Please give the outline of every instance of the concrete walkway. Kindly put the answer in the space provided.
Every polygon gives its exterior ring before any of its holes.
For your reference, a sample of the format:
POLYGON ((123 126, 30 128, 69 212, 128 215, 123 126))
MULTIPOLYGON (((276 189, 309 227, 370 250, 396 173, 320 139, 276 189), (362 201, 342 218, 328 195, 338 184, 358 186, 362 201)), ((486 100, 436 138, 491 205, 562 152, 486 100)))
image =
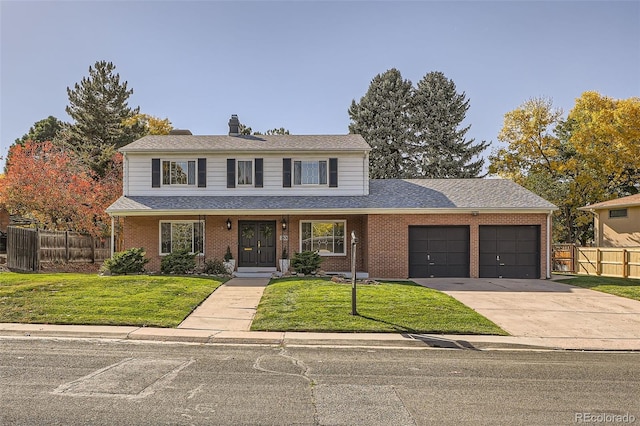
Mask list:
POLYGON ((437 278, 439 279, 413 279, 417 283, 446 293, 488 318, 515 337, 551 340, 565 340, 564 347, 608 347, 614 349, 640 349, 640 301, 629 299, 548 280, 437 278), (580 345, 571 345, 572 340, 576 342, 581 341, 580 345), (604 340, 612 343, 603 346, 604 340))
POLYGON ((233 278, 218 288, 177 327, 181 329, 208 330, 243 331, 249 330, 265 288, 269 282, 270 278, 233 278))

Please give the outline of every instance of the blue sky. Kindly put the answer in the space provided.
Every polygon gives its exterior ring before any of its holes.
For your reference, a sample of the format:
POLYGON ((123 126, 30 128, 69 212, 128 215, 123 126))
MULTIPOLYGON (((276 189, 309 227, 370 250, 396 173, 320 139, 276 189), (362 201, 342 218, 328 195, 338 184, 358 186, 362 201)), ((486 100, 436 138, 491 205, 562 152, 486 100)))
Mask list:
POLYGON ((258 131, 283 126, 295 134, 343 134, 348 132, 350 101, 363 97, 373 77, 391 68, 398 68, 404 77, 416 83, 428 72, 440 71, 455 82, 459 92, 465 92, 471 104, 466 123, 472 125, 467 137, 494 142, 489 150, 498 147, 497 137, 505 114, 532 97, 549 97, 567 113, 582 92, 592 90, 614 98, 640 97, 640 1, 333 1, 244 2, 240 1, 106 1, 0 1, 0 156, 5 156, 9 146, 39 120, 51 115, 70 122, 64 108, 68 103, 66 89, 88 75, 88 67, 100 59, 113 62, 119 75, 135 90, 128 103, 145 113, 169 119, 176 128, 189 129, 195 134, 226 134, 229 115, 238 113, 240 121, 258 131))

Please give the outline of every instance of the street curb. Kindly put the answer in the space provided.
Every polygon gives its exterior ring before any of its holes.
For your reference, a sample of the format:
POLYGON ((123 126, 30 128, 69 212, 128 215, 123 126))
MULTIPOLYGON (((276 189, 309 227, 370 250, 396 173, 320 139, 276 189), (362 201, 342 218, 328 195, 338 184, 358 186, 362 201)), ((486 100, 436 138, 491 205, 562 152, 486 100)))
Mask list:
POLYGON ((368 347, 417 349, 432 348, 463 350, 568 350, 601 351, 640 351, 640 339, 596 339, 552 338, 482 335, 448 335, 397 333, 326 333, 304 332, 263 332, 141 327, 119 326, 100 326, 0 323, 0 337, 72 338, 112 339, 119 340, 210 344, 241 344, 285 346, 322 346, 343 347, 364 346, 368 347))

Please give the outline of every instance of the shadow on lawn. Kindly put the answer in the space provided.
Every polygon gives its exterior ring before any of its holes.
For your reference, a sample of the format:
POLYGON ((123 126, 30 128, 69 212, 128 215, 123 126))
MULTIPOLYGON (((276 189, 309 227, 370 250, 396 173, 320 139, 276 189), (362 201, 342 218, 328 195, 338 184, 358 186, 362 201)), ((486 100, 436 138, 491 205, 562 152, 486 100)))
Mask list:
POLYGON ((454 349, 461 349, 478 350, 470 342, 462 340, 455 340, 422 334, 418 331, 397 324, 371 317, 357 313, 360 317, 380 323, 386 324, 392 326, 396 331, 400 332, 403 337, 419 341, 430 347, 454 349))
POLYGON ((418 333, 419 331, 387 321, 367 316, 357 312, 357 316, 366 319, 376 322, 381 323, 392 326, 393 327, 395 331, 402 332, 414 333, 418 333))

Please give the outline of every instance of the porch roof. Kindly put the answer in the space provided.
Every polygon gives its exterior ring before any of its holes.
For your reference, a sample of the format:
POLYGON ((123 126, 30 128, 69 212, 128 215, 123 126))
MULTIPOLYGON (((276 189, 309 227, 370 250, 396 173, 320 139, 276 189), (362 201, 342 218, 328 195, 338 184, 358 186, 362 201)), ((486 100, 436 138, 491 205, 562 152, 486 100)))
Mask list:
POLYGON ((186 215, 197 214, 218 215, 241 214, 285 214, 296 213, 315 214, 446 213, 495 212, 547 212, 558 209, 542 198, 509 180, 495 179, 420 179, 410 180, 388 179, 388 180, 370 180, 370 194, 365 196, 141 196, 121 197, 107 209, 108 213, 114 216, 147 215, 186 215))

